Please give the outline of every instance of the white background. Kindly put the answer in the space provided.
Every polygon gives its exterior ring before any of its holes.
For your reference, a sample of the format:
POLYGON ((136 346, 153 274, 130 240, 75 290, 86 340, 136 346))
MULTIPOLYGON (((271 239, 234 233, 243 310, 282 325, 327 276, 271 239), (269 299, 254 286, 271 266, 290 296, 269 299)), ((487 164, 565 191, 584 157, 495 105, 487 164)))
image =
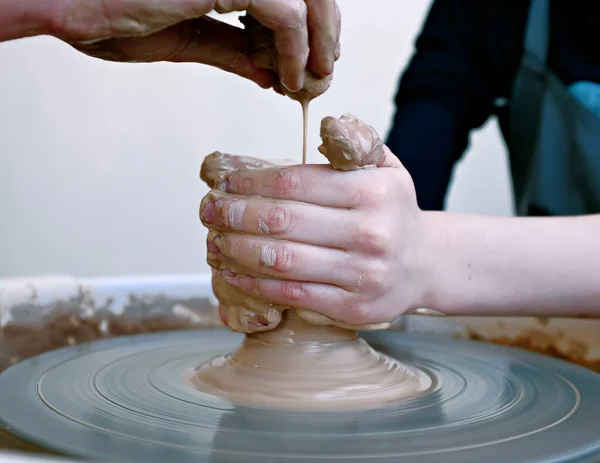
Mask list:
MULTIPOLYGON (((272 159, 300 159, 301 113, 298 104, 218 70, 194 64, 116 64, 88 58, 55 39, 43 37, 0 44, 0 277, 62 273, 80 276, 128 274, 205 272, 205 231, 198 219, 198 205, 206 189, 197 176, 204 155, 217 150, 272 159)), ((309 162, 323 162, 318 152, 318 125, 323 116, 350 112, 373 125, 384 136, 390 125, 397 81, 412 52, 414 40, 430 4, 425 0, 338 0, 343 14, 342 53, 331 90, 311 105, 309 162)), ((509 215, 512 209, 506 154, 494 122, 473 136, 471 150, 456 172, 448 204, 450 210, 509 215)))

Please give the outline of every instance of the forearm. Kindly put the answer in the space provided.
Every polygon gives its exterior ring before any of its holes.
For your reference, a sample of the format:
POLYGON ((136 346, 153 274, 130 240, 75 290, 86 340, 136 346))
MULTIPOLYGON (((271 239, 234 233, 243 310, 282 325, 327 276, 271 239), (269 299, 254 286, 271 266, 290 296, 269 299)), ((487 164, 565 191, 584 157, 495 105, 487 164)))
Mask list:
POLYGON ((34 0, 0 0, 0 42, 15 39, 29 37, 48 33, 47 26, 48 22, 47 11, 50 9, 49 4, 53 2, 34 0))
POLYGON ((600 215, 563 218, 507 218, 431 212, 424 212, 427 229, 431 231, 430 244, 432 250, 430 291, 424 301, 425 306, 452 315, 600 317, 600 215))

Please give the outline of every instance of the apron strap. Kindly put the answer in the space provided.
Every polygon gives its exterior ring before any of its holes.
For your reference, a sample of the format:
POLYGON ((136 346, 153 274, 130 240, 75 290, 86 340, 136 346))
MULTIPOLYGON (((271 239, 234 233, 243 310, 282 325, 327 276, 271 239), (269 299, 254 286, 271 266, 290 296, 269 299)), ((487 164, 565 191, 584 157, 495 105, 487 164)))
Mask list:
POLYGON ((509 103, 509 120, 504 132, 509 150, 510 163, 516 207, 518 215, 528 215, 528 211, 531 193, 531 181, 536 162, 535 155, 540 134, 540 128, 543 106, 545 100, 548 70, 546 65, 549 45, 550 27, 549 15, 550 9, 550 0, 531 0, 528 21, 525 31, 523 55, 520 68, 515 78, 511 99, 509 103))
POLYGON ((546 70, 546 66, 549 46, 549 26, 550 0, 531 0, 531 4, 529 13, 529 17, 525 34, 525 38, 524 47, 525 53, 535 56, 536 59, 531 64, 537 63, 538 70, 542 72, 546 70))

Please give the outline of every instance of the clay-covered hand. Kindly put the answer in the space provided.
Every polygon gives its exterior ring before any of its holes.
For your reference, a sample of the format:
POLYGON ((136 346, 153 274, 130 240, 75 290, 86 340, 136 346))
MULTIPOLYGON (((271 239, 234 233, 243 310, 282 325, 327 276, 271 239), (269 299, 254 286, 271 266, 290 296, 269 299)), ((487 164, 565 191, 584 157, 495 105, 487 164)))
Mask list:
POLYGON ((272 304, 269 308, 293 307, 306 314, 317 313, 324 317, 316 322, 331 320, 354 326, 391 322, 403 313, 421 307, 429 289, 431 262, 428 234, 423 216, 417 205, 412 179, 396 157, 384 145, 374 129, 351 116, 345 116, 339 119, 326 118, 320 127, 323 144, 319 149, 332 164, 240 169, 225 173, 212 191, 203 200, 201 211, 203 223, 212 230, 209 236, 209 262, 217 271, 222 293, 232 290, 242 299, 263 301, 262 313, 270 313, 265 304, 272 304))
POLYGON ((306 69, 321 78, 332 74, 339 38, 340 26, 339 13, 335 0, 99 0, 76 1, 70 0, 41 1, 3 0, 0 17, 0 41, 29 36, 47 34, 55 36, 91 56, 114 61, 137 62, 169 61, 176 62, 196 62, 211 65, 247 78, 266 88, 278 85, 280 80, 293 92, 303 88, 306 69), (247 31, 206 16, 213 10, 219 13, 245 11, 272 33, 278 64, 279 78, 271 70, 258 68, 249 47, 247 31))

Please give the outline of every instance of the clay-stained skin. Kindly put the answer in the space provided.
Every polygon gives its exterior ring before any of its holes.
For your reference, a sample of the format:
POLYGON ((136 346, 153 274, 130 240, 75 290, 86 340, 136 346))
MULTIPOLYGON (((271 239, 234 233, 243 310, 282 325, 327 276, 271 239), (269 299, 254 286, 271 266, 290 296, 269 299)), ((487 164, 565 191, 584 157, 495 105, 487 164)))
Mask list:
POLYGON ((234 156, 216 151, 207 156, 204 160, 201 168, 200 177, 212 190, 217 186, 217 182, 221 179, 222 175, 230 171, 245 168, 264 168, 275 166, 270 162, 247 156, 234 156))
MULTIPOLYGON (((321 128, 322 143, 319 150, 329 161, 334 168, 345 171, 376 167, 382 163, 385 158, 383 143, 375 130, 352 115, 344 115, 338 119, 329 117, 324 119, 321 128)), ((233 331, 247 333, 267 331, 276 328, 281 321, 281 314, 292 307, 273 303, 228 284, 226 280, 218 276, 215 270, 213 274, 213 290, 220 303, 219 311, 223 323, 233 331)), ((273 166, 269 163, 252 157, 241 157, 215 152, 206 157, 201 167, 201 178, 213 189, 229 171, 242 168, 247 169, 273 166)), ((351 325, 325 316, 313 311, 295 309, 299 316, 305 321, 311 324, 324 326, 331 325, 350 330, 380 330, 389 328, 391 324, 351 325)), ((217 257, 219 252, 227 253, 227 244, 221 240, 216 232, 212 231, 210 225, 203 221, 204 225, 209 229, 208 243, 214 242, 216 246, 208 245, 207 260, 214 269, 227 270, 239 274, 248 274, 247 270, 235 268, 231 263, 224 262, 217 257)), ((235 230, 237 220, 241 220, 239 213, 244 207, 244 199, 237 199, 233 204, 235 213, 224 214, 224 219, 229 221, 228 226, 235 230)), ((216 194, 211 192, 204 198, 201 208, 209 201, 215 201, 215 207, 219 208, 219 201, 216 194)), ((259 251, 262 260, 268 264, 269 254, 268 249, 259 251)), ((257 232, 268 233, 262 224, 257 224, 257 232)), ((250 274, 256 278, 260 275, 250 274)))
MULTIPOLYGON (((277 55, 273 39, 273 32, 259 23, 251 16, 247 14, 239 19, 244 24, 248 39, 248 44, 255 63, 258 68, 273 70, 274 72, 278 73, 277 55)), ((313 99, 323 94, 331 87, 332 75, 320 79, 306 69, 304 80, 304 88, 297 92, 291 92, 282 85, 275 86, 275 91, 303 104, 307 104, 313 99)))
POLYGON ((318 149, 329 161, 334 168, 347 171, 362 168, 372 168, 380 166, 385 160, 384 144, 374 128, 348 113, 337 119, 328 116, 322 120, 320 134, 323 143, 318 149))

